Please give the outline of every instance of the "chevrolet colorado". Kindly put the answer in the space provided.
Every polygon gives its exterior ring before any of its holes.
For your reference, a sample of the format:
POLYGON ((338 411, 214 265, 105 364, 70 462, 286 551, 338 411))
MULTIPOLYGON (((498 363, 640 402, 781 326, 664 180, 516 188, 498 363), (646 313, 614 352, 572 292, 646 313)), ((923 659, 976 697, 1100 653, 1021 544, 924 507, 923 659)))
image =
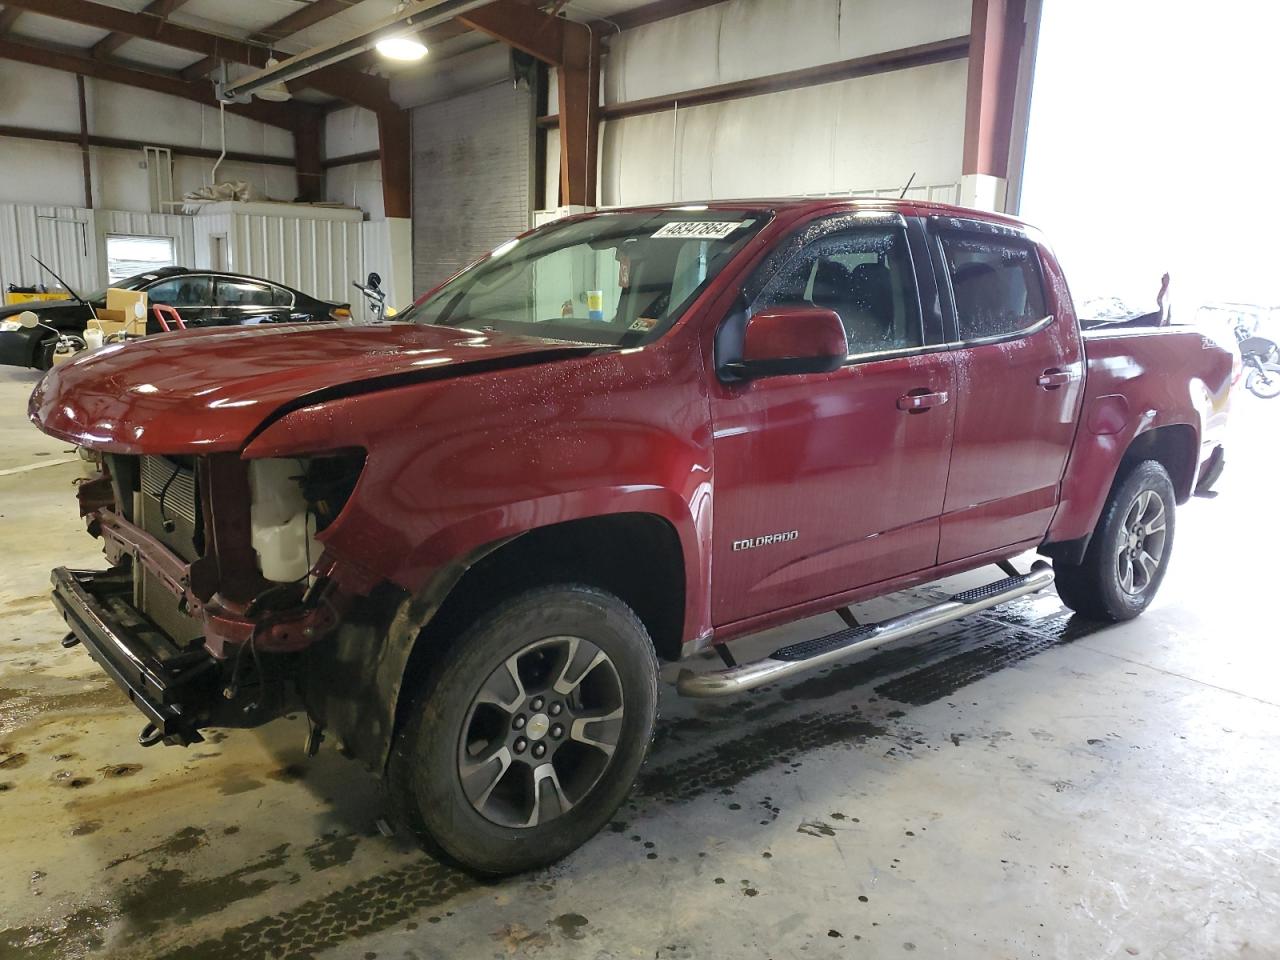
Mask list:
POLYGON ((29 416, 43 431, 94 451, 102 471, 79 486, 79 511, 105 547, 109 570, 53 570, 54 599, 72 632, 147 717, 141 743, 192 744, 206 727, 252 727, 299 708, 310 717, 313 749, 325 729, 386 781, 403 819, 428 847, 481 874, 504 874, 555 861, 593 835, 624 800, 654 733, 659 663, 716 647, 724 669, 681 673, 677 689, 688 696, 732 695, 1055 584, 1066 604, 1086 617, 1123 621, 1149 605, 1170 563, 1176 506, 1217 479, 1233 370, 1233 355, 1197 333, 1169 327, 1081 333, 1060 265, 1037 231, 1009 217, 917 202, 818 200, 730 202, 599 212, 556 222, 503 245, 386 324, 362 328, 289 327, 193 331, 93 352, 50 371, 32 394, 29 416), (988 564, 1005 574, 989 585, 878 624, 857 624, 846 605, 988 564), (839 609, 849 628, 738 665, 725 645, 780 623, 839 609), (1008 561, 1030 549, 1049 557, 1022 574, 1008 561))

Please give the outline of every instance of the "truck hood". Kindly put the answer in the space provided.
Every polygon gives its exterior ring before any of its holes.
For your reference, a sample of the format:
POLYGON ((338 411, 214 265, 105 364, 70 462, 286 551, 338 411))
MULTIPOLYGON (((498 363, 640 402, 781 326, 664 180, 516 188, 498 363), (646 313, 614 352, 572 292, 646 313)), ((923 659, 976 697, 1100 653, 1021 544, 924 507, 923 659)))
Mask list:
POLYGON ((117 453, 208 453, 238 450, 267 418, 280 409, 373 389, 559 359, 603 348, 493 333, 411 324, 360 325, 314 324, 222 328, 163 335, 95 350, 51 370, 34 389, 28 408, 29 419, 48 434, 101 451, 117 453))

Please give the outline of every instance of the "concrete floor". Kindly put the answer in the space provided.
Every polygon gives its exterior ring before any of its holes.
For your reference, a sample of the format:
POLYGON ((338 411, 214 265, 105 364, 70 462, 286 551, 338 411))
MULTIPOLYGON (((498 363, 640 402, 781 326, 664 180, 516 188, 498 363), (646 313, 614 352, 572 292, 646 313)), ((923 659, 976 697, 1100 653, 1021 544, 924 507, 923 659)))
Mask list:
MULTIPOLYGON (((552 870, 484 886, 376 829, 384 808, 374 781, 330 750, 305 762, 301 720, 213 738, 191 749, 137 747, 140 719, 81 649, 61 650, 62 625, 47 601, 47 569, 56 564, 98 564, 98 551, 74 515, 72 483, 79 469, 64 446, 40 435, 21 417, 35 374, 0 373, 0 957, 366 958, 553 957, 557 958, 1054 957, 1280 957, 1280 695, 1269 515, 1275 511, 1275 458, 1270 456, 1280 405, 1239 397, 1229 467, 1217 501, 1195 501, 1180 513, 1174 564, 1156 605, 1138 622, 1103 630, 1069 618, 1052 593, 962 622, 931 642, 913 641, 743 700, 697 704, 664 692, 660 735, 638 790, 607 831, 552 870)), ((762 649, 839 626, 834 616, 807 621, 752 643, 762 649)), ((873 618, 920 601, 898 597, 865 606, 873 618)))

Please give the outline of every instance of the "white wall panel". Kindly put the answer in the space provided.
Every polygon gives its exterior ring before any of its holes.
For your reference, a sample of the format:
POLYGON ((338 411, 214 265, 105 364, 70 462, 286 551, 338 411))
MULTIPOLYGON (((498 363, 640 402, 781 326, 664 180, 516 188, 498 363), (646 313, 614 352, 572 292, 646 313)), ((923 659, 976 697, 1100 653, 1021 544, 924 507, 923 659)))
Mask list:
POLYGON ((75 76, 70 73, 0 59, 0 90, 4 91, 0 104, 0 122, 8 125, 34 127, 63 132, 78 132, 79 128, 77 91, 75 76))
POLYGON ((71 206, 46 206, 0 203, 0 289, 7 289, 10 283, 25 285, 42 284, 54 289, 57 282, 32 259, 38 257, 82 294, 103 285, 99 281, 100 258, 91 211, 71 206))
POLYGON ((968 34, 971 0, 801 0, 792 3, 775 0, 732 0, 624 32, 611 40, 604 87, 607 104, 662 95, 843 60, 968 34))
POLYGON ((340 203, 363 210, 373 219, 382 219, 385 211, 380 161, 377 160, 332 167, 325 172, 325 200, 340 203))
MULTIPOLYGON (((382 279, 382 288, 387 294, 387 304, 400 311, 409 306, 417 294, 425 291, 414 291, 412 271, 412 223, 407 217, 364 221, 361 225, 361 234, 363 258, 363 273, 378 272, 382 279)), ((371 318, 361 296, 353 289, 352 296, 360 300, 359 306, 353 299, 352 309, 356 313, 357 305, 366 319, 371 318)))
POLYGON ((962 154, 966 61, 954 61, 790 91, 623 119, 605 124, 602 141, 601 203, 606 206, 759 196, 864 192, 904 185, 914 171, 919 184, 952 184, 959 181, 962 154))
POLYGON ((212 267, 212 237, 226 235, 230 271, 274 280, 323 299, 354 303, 358 295, 351 282, 365 277, 361 232, 363 213, 353 210, 323 209, 289 205, 223 203, 210 206, 193 218, 196 267, 212 267))
MULTIPOLYGON (((93 79, 85 80, 89 128, 92 133, 149 143, 154 142, 218 150, 221 144, 218 110, 183 99, 93 79)), ((80 151, 77 145, 3 138, 4 173, 0 178, 0 202, 84 205, 80 151)), ((0 60, 0 124, 29 127, 57 132, 79 132, 79 123, 75 77, 65 72, 0 60)), ((91 153, 95 208, 148 210, 147 170, 139 165, 141 152, 93 147, 91 153)), ((289 158, 294 154, 291 133, 228 113, 226 123, 228 150, 289 158)), ((290 165, 229 163, 219 169, 219 179, 245 179, 259 196, 290 200, 297 195, 296 175, 290 165)), ((178 193, 206 184, 214 161, 178 156, 175 160, 174 183, 178 193)))
POLYGON ((356 107, 348 107, 331 111, 325 116, 324 137, 324 151, 328 159, 380 149, 376 116, 372 111, 356 107))
POLYGON ((81 157, 79 147, 69 144, 42 142, 0 136, 0 154, 3 158, 3 170, 0 174, 0 202, 25 203, 32 202, 72 206, 83 205, 84 195, 81 157))
POLYGON ((39 257, 81 293, 107 285, 105 249, 106 236, 113 234, 171 237, 174 241, 175 258, 178 265, 193 266, 196 260, 194 219, 187 216, 86 209, 72 206, 52 207, 23 204, 0 204, 0 286, 6 287, 11 282, 23 285, 43 283, 51 287, 55 282, 39 268, 32 257, 39 257))

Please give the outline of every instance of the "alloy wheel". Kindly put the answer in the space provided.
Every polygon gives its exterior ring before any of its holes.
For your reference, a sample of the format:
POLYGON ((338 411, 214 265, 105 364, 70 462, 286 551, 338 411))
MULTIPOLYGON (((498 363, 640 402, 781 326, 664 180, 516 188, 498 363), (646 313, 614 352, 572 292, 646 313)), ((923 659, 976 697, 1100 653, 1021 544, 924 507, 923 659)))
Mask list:
POLYGON ((622 686, 615 664, 603 650, 581 636, 556 636, 535 641, 510 656, 488 676, 475 695, 463 725, 458 754, 458 771, 463 790, 475 810, 493 823, 514 828, 535 828, 568 812, 594 788, 606 770, 621 737, 624 709, 622 686))
POLYGON ((1127 513, 1116 555, 1117 573, 1121 590, 1132 596, 1139 596, 1152 585, 1164 558, 1166 539, 1166 514, 1164 502, 1156 491, 1148 489, 1140 492, 1127 513))

